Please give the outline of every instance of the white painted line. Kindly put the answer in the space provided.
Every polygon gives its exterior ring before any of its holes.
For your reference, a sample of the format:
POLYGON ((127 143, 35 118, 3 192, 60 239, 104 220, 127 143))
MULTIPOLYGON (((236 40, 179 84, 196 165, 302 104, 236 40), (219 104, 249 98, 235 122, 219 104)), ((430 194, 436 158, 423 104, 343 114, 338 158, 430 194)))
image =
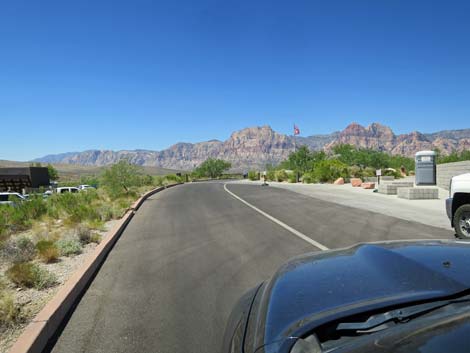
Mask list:
POLYGON ((321 244, 302 233, 293 228, 272 216, 261 210, 253 205, 249 203, 232 192, 227 188, 227 184, 224 184, 224 188, 226 192, 227 192, 235 198, 264 216, 272 221, 290 232, 303 240, 318 248, 322 250, 329 250, 329 248, 321 244))

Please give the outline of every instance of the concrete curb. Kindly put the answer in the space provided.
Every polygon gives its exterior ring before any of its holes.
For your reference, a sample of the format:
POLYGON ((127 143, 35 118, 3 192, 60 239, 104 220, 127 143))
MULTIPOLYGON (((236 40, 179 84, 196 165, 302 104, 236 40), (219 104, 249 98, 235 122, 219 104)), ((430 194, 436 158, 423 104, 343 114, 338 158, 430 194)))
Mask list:
POLYGON ((84 264, 74 273, 57 293, 46 305, 29 324, 9 351, 9 353, 37 353, 42 352, 61 324, 97 271, 135 213, 147 198, 167 188, 182 184, 178 183, 155 189, 145 194, 136 201, 114 227, 110 230, 105 238, 97 247, 93 253, 89 255, 84 264))

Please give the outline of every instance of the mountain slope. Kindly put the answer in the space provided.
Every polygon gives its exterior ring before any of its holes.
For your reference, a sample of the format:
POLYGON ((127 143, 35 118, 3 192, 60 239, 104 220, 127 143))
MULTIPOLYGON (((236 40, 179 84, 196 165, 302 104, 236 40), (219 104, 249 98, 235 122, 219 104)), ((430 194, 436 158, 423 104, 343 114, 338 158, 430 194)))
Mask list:
MULTIPOLYGON (((198 143, 177 143, 162 151, 138 150, 124 150, 120 151, 102 150, 90 150, 82 152, 65 153, 57 155, 47 155, 34 161, 95 166, 102 166, 112 164, 124 158, 138 165, 185 170, 191 170, 208 158, 220 158, 231 162, 234 170, 245 171, 251 168, 263 168, 268 164, 276 164, 285 159, 294 149, 294 137, 274 132, 269 126, 246 128, 235 132, 225 141, 212 140, 198 143)), ((315 135, 307 137, 297 136, 295 141, 297 146, 306 145, 313 150, 331 150, 335 145, 343 143, 353 144, 358 147, 375 149, 401 155, 412 156, 418 151, 438 148, 442 153, 447 154, 455 150, 470 149, 470 129, 458 130, 449 130, 428 134, 423 134, 417 131, 406 134, 395 135, 391 128, 377 123, 365 127, 353 122, 342 131, 324 135, 315 135)))

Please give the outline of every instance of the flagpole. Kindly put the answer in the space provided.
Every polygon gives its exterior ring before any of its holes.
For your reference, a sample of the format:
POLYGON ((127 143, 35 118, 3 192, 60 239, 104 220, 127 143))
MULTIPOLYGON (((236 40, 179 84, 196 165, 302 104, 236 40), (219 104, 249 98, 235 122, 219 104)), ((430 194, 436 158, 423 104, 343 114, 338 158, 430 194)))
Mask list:
MULTIPOLYGON (((294 141, 294 155, 296 152, 296 126, 294 123, 294 137, 293 135, 294 141)), ((299 180, 298 170, 297 162, 296 162, 296 166, 295 164, 296 169, 295 174, 296 172, 296 184, 299 180)), ((296 158, 295 161, 296 161, 298 160, 296 158)))

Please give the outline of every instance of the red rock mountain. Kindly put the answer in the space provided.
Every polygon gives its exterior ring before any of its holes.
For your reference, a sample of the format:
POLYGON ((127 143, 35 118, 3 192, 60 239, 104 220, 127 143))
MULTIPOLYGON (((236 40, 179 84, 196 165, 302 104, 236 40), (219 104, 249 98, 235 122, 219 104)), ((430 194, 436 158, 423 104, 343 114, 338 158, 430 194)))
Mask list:
MULTIPOLYGON (((115 163, 121 158, 125 158, 138 165, 142 165, 184 170, 190 170, 208 158, 220 158, 230 161, 235 170, 244 171, 253 168, 264 168, 267 163, 276 164, 285 159, 294 148, 294 142, 293 137, 275 132, 268 126, 247 128, 233 133, 226 141, 211 140, 206 142, 194 143, 178 143, 162 151, 136 150, 113 151, 109 150, 92 150, 81 152, 72 152, 56 155, 50 155, 34 160, 49 163, 64 163, 100 166, 115 163)), ((408 134, 396 135, 389 127, 376 123, 365 127, 353 122, 342 131, 330 134, 296 138, 297 145, 305 145, 314 150, 322 149, 329 150, 335 145, 343 143, 353 144, 358 147, 374 149, 407 156, 413 156, 417 151, 437 148, 446 154, 456 150, 470 150, 470 129, 444 131, 431 134, 423 134, 419 132, 412 132, 408 134)))

